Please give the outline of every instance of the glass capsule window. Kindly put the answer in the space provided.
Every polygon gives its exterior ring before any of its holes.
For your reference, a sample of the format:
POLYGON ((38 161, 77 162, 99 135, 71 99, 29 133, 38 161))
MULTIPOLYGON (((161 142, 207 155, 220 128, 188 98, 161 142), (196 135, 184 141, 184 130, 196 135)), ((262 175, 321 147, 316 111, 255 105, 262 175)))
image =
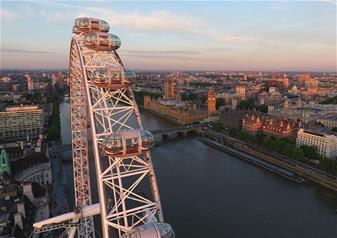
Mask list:
POLYGON ((95 44, 97 40, 97 36, 96 33, 92 34, 90 34, 90 33, 86 35, 85 38, 86 43, 91 44, 95 44))
POLYGON ((169 224, 165 223, 156 223, 154 224, 156 229, 159 233, 161 238, 175 238, 175 235, 172 228, 169 224))
POLYGON ((104 32, 108 32, 110 28, 109 24, 105 21, 97 19, 91 18, 83 17, 75 20, 75 26, 78 28, 86 30, 99 31, 104 32))
POLYGON ((141 130, 140 132, 141 136, 142 146, 144 149, 148 149, 152 147, 154 143, 154 139, 152 133, 148 131, 144 130, 141 130))
POLYGON ((90 39, 92 42, 96 42, 97 40, 97 34, 91 34, 90 39))
POLYGON ((175 238, 175 236, 174 232, 172 228, 169 224, 165 223, 153 223, 149 224, 145 224, 137 227, 122 236, 122 238, 143 238, 147 237, 156 238, 175 238))
POLYGON ((124 238, 141 238, 138 231, 136 231, 130 234, 126 234, 121 237, 124 238))
POLYGON ((79 26, 82 27, 88 27, 89 25, 89 19, 87 18, 80 18, 79 21, 79 26))
POLYGON ((109 24, 105 21, 102 21, 101 19, 100 24, 100 30, 102 31, 107 32, 111 29, 110 28, 109 24))
POLYGON ((106 152, 110 153, 111 154, 116 154, 122 151, 123 149, 123 147, 122 138, 120 134, 111 134, 106 140, 104 146, 105 144, 105 148, 106 152))
POLYGON ((120 82, 121 78, 121 72, 119 71, 112 71, 111 74, 111 79, 112 81, 116 81, 120 82))
POLYGON ((103 87, 105 83, 106 84, 108 84, 104 86, 107 86, 111 84, 122 84, 122 68, 119 66, 113 66, 109 67, 105 67, 96 69, 92 74, 92 78, 93 80, 97 85, 102 84, 103 87))
POLYGON ((127 153, 128 152, 134 152, 138 151, 138 138, 130 138, 125 140, 126 144, 127 153))
POLYGON ((72 32, 77 34, 78 33, 80 32, 77 26, 73 26, 72 32))
POLYGON ((106 35, 99 35, 100 43, 99 41, 100 45, 109 45, 109 40, 106 35))
POLYGON ((115 35, 111 34, 109 34, 109 39, 112 45, 113 45, 117 48, 119 48, 121 45, 121 41, 119 37, 115 35))
POLYGON ((128 68, 124 67, 124 75, 125 79, 130 80, 134 80, 136 77, 136 73, 132 70, 128 68))
POLYGON ((95 70, 93 74, 93 77, 95 81, 104 82, 108 80, 109 78, 109 73, 107 69, 108 68, 101 68, 96 70, 95 70))

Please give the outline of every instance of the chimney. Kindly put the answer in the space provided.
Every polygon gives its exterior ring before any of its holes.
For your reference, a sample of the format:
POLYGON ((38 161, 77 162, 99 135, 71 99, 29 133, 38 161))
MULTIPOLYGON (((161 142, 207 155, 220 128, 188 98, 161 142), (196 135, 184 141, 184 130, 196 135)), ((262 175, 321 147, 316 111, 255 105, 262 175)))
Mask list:
POLYGON ((23 222, 21 214, 17 213, 15 213, 14 216, 14 226, 17 225, 23 230, 23 222))
POLYGON ((32 202, 34 201, 34 197, 32 189, 32 184, 30 183, 24 183, 23 186, 23 194, 32 202))
POLYGON ((25 209, 24 203, 25 202, 21 201, 17 203, 17 212, 22 215, 23 218, 26 218, 25 209))

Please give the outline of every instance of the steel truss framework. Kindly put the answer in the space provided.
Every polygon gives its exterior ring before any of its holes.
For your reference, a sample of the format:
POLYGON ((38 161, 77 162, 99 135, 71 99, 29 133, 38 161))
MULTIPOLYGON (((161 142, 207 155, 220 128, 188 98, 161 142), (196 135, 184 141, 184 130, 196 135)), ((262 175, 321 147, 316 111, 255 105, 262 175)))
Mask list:
MULTIPOLYGON (((111 237, 112 234, 120 236, 136 226, 155 221, 163 222, 163 218, 158 187, 149 151, 138 156, 126 157, 114 157, 104 155, 100 149, 100 145, 107 135, 125 129, 143 129, 138 108, 131 88, 111 89, 98 88, 90 78, 95 69, 105 66, 122 66, 122 62, 115 51, 95 51, 85 47, 83 34, 73 36, 71 44, 70 59, 71 105, 71 118, 74 180, 76 205, 82 207, 91 204, 90 178, 89 171, 87 120, 90 121, 92 144, 95 164, 100 207, 103 237, 111 237)), ((89 217, 81 220, 79 231, 79 237, 94 237, 93 217, 89 217)))

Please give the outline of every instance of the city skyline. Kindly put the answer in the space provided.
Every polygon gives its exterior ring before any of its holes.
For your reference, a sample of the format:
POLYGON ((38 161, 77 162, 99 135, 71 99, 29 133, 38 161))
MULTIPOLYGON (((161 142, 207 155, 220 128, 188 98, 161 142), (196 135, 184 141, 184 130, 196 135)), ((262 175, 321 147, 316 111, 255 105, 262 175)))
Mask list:
POLYGON ((71 34, 69 30, 75 18, 86 15, 94 17, 107 19, 111 27, 110 32, 119 36, 123 42, 118 52, 125 60, 126 65, 137 70, 220 70, 273 71, 336 71, 336 1, 304 2, 274 1, 254 2, 215 2, 211 4, 204 2, 177 2, 173 5, 169 2, 63 2, 38 1, 28 2, 13 2, 3 1, 1 7, 1 26, 2 30, 1 41, 1 69, 67 69, 69 53, 68 45, 71 34))

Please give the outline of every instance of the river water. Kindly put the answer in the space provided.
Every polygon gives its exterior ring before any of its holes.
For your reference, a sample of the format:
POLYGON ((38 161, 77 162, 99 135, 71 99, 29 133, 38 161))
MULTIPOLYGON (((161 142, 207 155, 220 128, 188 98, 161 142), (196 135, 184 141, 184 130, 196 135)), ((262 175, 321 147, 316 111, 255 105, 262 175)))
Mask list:
MULTIPOLYGON (((337 194, 315 185, 300 185, 268 172, 208 146, 192 137, 188 137, 162 143, 152 149, 152 157, 159 185, 165 220, 173 226, 178 238, 243 238, 247 237, 252 238, 270 237, 275 238, 337 238, 337 194)), ((62 140, 63 144, 69 144, 71 139, 70 132, 69 104, 63 102, 60 107, 62 130, 62 140)), ((148 130, 161 128, 174 127, 174 125, 147 112, 142 112, 143 125, 148 130)), ((73 193, 72 166, 70 162, 63 166, 69 192, 69 206, 73 207, 73 193)), ((94 185, 94 202, 97 202, 96 187, 94 185)), ((71 151, 64 151, 63 156, 70 157, 71 151)))

